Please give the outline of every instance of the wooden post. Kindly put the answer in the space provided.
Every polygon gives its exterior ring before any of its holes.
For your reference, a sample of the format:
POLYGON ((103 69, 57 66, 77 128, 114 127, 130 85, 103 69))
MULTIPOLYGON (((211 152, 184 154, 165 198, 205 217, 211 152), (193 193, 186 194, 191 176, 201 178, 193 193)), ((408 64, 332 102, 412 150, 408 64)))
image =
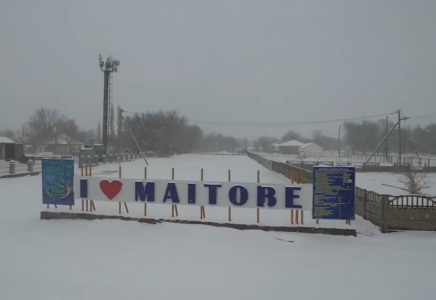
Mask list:
POLYGON ((295 215, 295 220, 296 224, 299 224, 299 214, 297 209, 295 215))
POLYGON ((301 172, 301 176, 300 183, 303 184, 304 184, 304 174, 305 173, 301 172))
MULTIPOLYGON (((178 212, 177 205, 173 204, 172 205, 172 217, 174 217, 174 213, 175 211, 175 215, 178 216, 178 212)), ((176 169, 172 168, 172 180, 174 180, 175 176, 175 170, 176 169)))
POLYGON ((301 210, 301 224, 304 225, 304 210, 301 210))
MULTIPOLYGON (((84 174, 83 165, 80 167, 81 171, 81 176, 83 177, 84 174)), ((84 201, 82 198, 81 202, 82 206, 82 210, 80 211, 84 211, 84 201)))
POLYGON ((319 219, 316 219, 316 224, 319 224, 319 219))
MULTIPOLYGON (((205 217, 205 211, 204 206, 200 206, 200 219, 206 218, 205 217)), ((201 169, 201 181, 203 181, 204 177, 204 171, 202 167, 201 169)))
POLYGON ((290 178, 292 183, 294 183, 293 176, 293 172, 291 168, 290 171, 290 178))
MULTIPOLYGON (((257 212, 256 216, 257 220, 257 223, 260 223, 260 210, 258 207, 257 209, 256 213, 257 212)), ((260 183, 260 172, 261 171, 257 170, 257 183, 260 183)))
POLYGON ((290 220, 291 224, 294 224, 294 212, 295 211, 291 210, 290 220))
MULTIPOLYGON (((147 204, 145 201, 144 206, 144 216, 147 216, 147 204)), ((147 167, 144 167, 144 179, 147 179, 147 167)))
MULTIPOLYGON (((89 200, 90 212, 94 211, 93 210, 94 204, 93 206, 93 201, 91 200, 89 200)), ((89 176, 92 177, 92 165, 89 165, 89 176)))
MULTIPOLYGON (((228 219, 230 223, 231 221, 231 207, 228 207, 228 219)), ((231 170, 228 170, 228 182, 231 182, 231 170)))
MULTIPOLYGON (((119 167, 119 173, 118 171, 119 175, 119 178, 123 177, 122 176, 122 168, 120 164, 119 167)), ((119 203, 119 214, 123 213, 122 212, 122 206, 120 201, 119 203)))

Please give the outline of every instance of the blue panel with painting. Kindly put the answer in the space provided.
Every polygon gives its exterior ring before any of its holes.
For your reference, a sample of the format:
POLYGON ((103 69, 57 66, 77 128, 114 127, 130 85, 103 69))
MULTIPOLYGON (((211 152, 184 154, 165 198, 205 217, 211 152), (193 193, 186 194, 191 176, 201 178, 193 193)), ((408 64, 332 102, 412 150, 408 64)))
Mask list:
POLYGON ((42 159, 42 184, 43 204, 70 205, 74 205, 73 181, 74 171, 74 160, 50 159, 42 159))

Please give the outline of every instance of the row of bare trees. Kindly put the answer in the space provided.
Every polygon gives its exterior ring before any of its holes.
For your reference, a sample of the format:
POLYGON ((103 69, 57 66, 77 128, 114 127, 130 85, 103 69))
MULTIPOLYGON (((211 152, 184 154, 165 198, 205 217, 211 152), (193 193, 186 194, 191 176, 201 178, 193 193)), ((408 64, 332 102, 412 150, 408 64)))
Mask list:
MULTIPOLYGON (((353 152, 370 152, 374 150, 387 133, 389 131, 394 127, 394 123, 389 121, 386 128, 386 120, 373 121, 365 120, 359 123, 357 122, 347 122, 344 124, 345 130, 345 140, 347 144, 353 152)), ((403 152, 425 154, 436 154, 436 124, 434 123, 423 127, 419 126, 407 126, 405 129, 402 123, 401 134, 401 143, 403 152)), ((398 151, 400 140, 399 130, 396 127, 388 138, 387 143, 388 152, 396 153, 398 151)), ((379 151, 380 152, 385 152, 385 146, 383 145, 379 151)))
POLYGON ((69 145, 80 142, 86 142, 89 137, 94 135, 93 131, 89 131, 80 129, 75 120, 68 117, 58 112, 57 110, 46 107, 41 107, 32 114, 27 122, 23 123, 18 130, 8 130, 0 131, 0 136, 5 136, 10 138, 16 142, 31 145, 35 147, 42 145, 62 143, 66 143, 69 145))
MULTIPOLYGON (((175 154, 208 151, 233 151, 240 146, 235 138, 218 134, 204 134, 200 127, 190 124, 187 118, 181 115, 176 111, 160 111, 133 115, 125 117, 127 123, 142 150, 155 152, 158 156, 166 156, 175 154)), ((122 135, 123 139, 123 145, 134 152, 137 147, 131 133, 124 126, 122 135)))

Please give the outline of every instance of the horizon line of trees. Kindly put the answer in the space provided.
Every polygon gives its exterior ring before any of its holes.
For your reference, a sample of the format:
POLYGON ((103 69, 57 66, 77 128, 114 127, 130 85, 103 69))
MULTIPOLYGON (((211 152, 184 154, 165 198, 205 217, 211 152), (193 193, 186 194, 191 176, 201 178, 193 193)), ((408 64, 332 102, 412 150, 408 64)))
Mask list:
MULTIPOLYGON (((172 111, 161 111, 125 116, 126 121, 141 147, 145 151, 154 151, 163 155, 196 152, 234 151, 238 148, 245 148, 246 144, 245 140, 215 133, 204 133, 199 126, 189 123, 188 119, 173 109, 172 111)), ((16 142, 36 146, 54 143, 64 142, 70 145, 78 142, 86 144, 90 138, 95 138, 98 144, 101 140, 101 123, 98 122, 97 131, 80 128, 74 119, 60 113, 56 109, 41 107, 34 112, 17 130, 6 130, 0 131, 0 136, 7 136, 16 142)), ((392 120, 386 125, 385 119, 376 121, 347 122, 343 123, 344 132, 340 148, 352 152, 372 152, 382 140, 386 134, 395 124, 392 120)), ((401 128, 402 135, 401 142, 403 152, 422 154, 436 154, 436 122, 423 127, 419 125, 401 128)), ((293 130, 285 132, 281 139, 269 136, 262 136, 252 141, 252 146, 257 150, 271 152, 271 145, 275 143, 284 142, 294 139, 304 143, 314 142, 326 150, 338 150, 338 138, 324 135, 321 130, 314 130, 310 139, 293 130)), ((138 147, 124 123, 120 132, 114 128, 120 126, 120 119, 115 122, 113 118, 109 126, 111 134, 109 139, 110 145, 117 147, 120 134, 122 146, 125 150, 136 151, 138 147)), ((400 141, 398 127, 393 130, 387 141, 387 147, 388 153, 397 153, 400 141)), ((386 152, 386 148, 384 144, 377 152, 382 153, 386 152)))
MULTIPOLYGON (((205 134, 199 126, 190 124, 188 119, 174 110, 172 111, 162 111, 126 116, 125 119, 143 151, 152 151, 161 156, 194 152, 208 152, 227 151, 232 152, 244 145, 244 140, 220 134, 212 133, 205 134)), ((100 120, 97 124, 97 131, 80 129, 75 120, 61 114, 58 110, 47 107, 41 107, 34 112, 27 121, 22 124, 18 130, 6 130, 0 131, 0 136, 5 136, 17 142, 33 146, 34 150, 43 145, 65 143, 69 145, 71 153, 71 145, 79 143, 87 144, 90 138, 95 138, 96 143, 100 143, 102 130, 100 120)), ((113 117, 110 123, 110 130, 109 145, 118 148, 120 135, 121 139, 122 151, 139 151, 130 131, 122 124, 122 131, 115 130, 115 122, 113 117)), ((117 130, 120 126, 121 120, 117 120, 117 130)))

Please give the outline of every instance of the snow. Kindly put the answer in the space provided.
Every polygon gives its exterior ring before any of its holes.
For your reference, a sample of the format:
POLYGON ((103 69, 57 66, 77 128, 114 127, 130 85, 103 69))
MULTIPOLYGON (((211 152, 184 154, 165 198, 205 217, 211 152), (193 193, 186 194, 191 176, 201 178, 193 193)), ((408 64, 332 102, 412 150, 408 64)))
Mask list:
POLYGON ((284 146, 301 147, 306 145, 306 144, 296 140, 292 140, 279 144, 277 145, 279 146, 284 146))
MULTIPOLYGON (((395 196, 400 195, 404 195, 409 194, 400 180, 403 175, 396 173, 384 173, 368 172, 362 173, 356 172, 356 185, 361 188, 381 194, 387 194, 395 196)), ((427 195, 432 196, 436 196, 436 174, 432 173, 428 173, 426 179, 430 187, 422 191, 427 195)))
MULTIPOLYGON (((434 250, 436 246, 436 235, 432 232, 421 233, 417 232, 382 234, 370 223, 359 218, 354 222, 358 232, 358 237, 344 237, 310 234, 245 231, 205 226, 162 223, 158 225, 113 220, 97 221, 77 221, 67 220, 39 221, 39 211, 44 208, 41 203, 41 176, 0 179, 0 237, 2 241, 0 249, 0 299, 90 299, 94 300, 131 299, 251 299, 366 299, 433 299, 434 250)), ((274 183, 286 182, 286 178, 266 170, 245 156, 224 156, 187 155, 170 158, 150 159, 149 178, 170 178, 172 165, 175 169, 176 179, 199 179, 201 166, 205 169, 205 179, 226 181, 228 169, 232 169, 232 181, 256 181, 256 171, 260 168, 262 181, 274 183)), ((136 161, 122 164, 123 177, 136 177, 142 175, 144 162, 136 161)), ((95 168, 95 176, 110 175, 116 178, 117 164, 95 168)), ((150 205, 150 215, 158 213, 157 209, 150 205)), ((185 215, 185 207, 179 207, 179 215, 185 215)), ((97 210, 103 209, 102 202, 96 202, 97 210)), ((205 208, 208 221, 212 209, 205 208)), ((111 209, 116 210, 118 205, 112 204, 111 209)), ((166 207, 168 217, 171 209, 166 207)))
POLYGON ((0 144, 15 144, 15 142, 9 138, 7 137, 1 137, 0 135, 0 144))

